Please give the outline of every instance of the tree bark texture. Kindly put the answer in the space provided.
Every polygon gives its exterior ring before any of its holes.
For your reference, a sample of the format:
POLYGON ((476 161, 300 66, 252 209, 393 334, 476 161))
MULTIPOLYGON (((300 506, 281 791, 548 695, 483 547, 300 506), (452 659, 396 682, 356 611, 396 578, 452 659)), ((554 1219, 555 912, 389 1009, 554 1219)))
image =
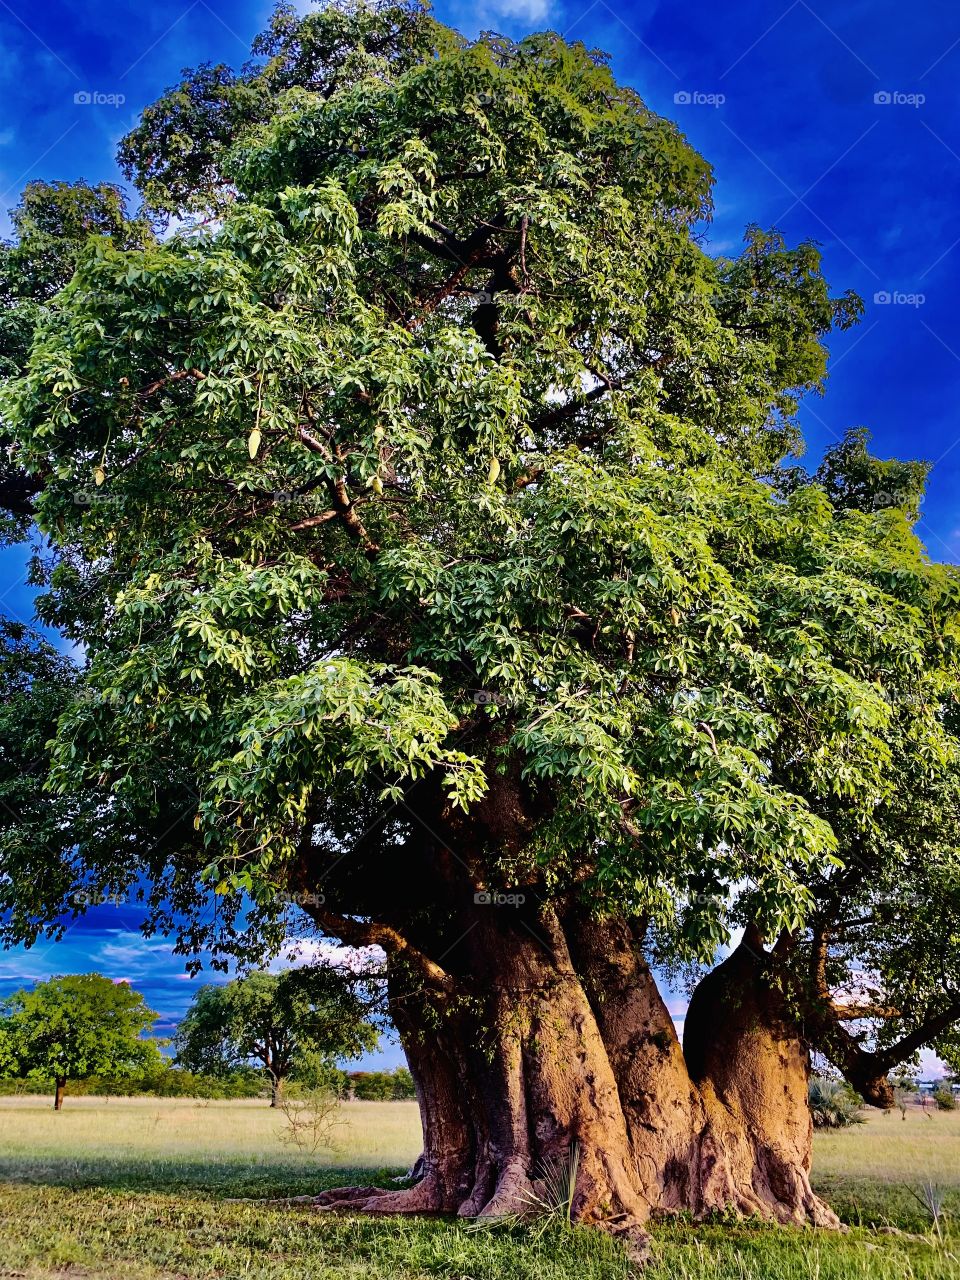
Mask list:
POLYGON ((730 1210, 780 1223, 838 1226, 838 1220, 809 1184, 812 1130, 807 1102, 808 1056, 768 975, 760 939, 749 935, 731 957, 703 980, 690 1003, 683 1046, 642 952, 642 928, 622 920, 561 919, 550 908, 473 903, 453 921, 454 944, 439 938, 431 953, 447 952, 451 985, 443 990, 404 960, 390 963, 390 1003, 417 1088, 425 1138, 421 1177, 410 1190, 345 1189, 319 1197, 326 1207, 381 1213, 448 1213, 477 1219, 535 1212, 547 1193, 545 1175, 567 1167, 576 1171, 570 1217, 621 1236, 639 1258, 644 1248, 643 1225, 653 1214, 688 1211, 699 1217, 730 1210))

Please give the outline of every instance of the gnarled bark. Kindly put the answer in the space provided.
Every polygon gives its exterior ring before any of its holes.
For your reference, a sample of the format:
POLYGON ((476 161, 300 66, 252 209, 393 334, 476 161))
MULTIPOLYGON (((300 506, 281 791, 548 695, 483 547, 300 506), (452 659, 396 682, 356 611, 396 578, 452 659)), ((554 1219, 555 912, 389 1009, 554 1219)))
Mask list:
POLYGON ((489 1217, 529 1212, 542 1192, 543 1170, 579 1158, 570 1213, 577 1221, 599 1224, 643 1248, 642 1225, 654 1211, 689 1211, 698 1216, 730 1208, 781 1222, 837 1223, 809 1186, 810 1138, 805 1050, 778 1008, 764 973, 744 947, 700 985, 688 1016, 687 1043, 683 1048, 644 955, 642 925, 619 919, 593 920, 582 906, 561 918, 530 891, 497 904, 478 895, 492 848, 523 863, 532 801, 516 771, 497 777, 469 820, 454 812, 425 784, 409 797, 431 838, 419 842, 414 855, 432 884, 431 910, 401 882, 384 895, 380 875, 344 881, 342 898, 364 902, 367 920, 323 911, 317 922, 352 943, 379 942, 388 952, 390 1003, 417 1087, 425 1140, 419 1180, 408 1190, 340 1192, 319 1197, 325 1207, 489 1217))
POLYGON ((596 1224, 624 1239, 637 1258, 646 1252, 643 1225, 651 1206, 630 1147, 628 1128, 613 1070, 592 1009, 573 966, 562 929, 551 912, 525 912, 518 908, 478 904, 455 958, 469 978, 438 1016, 423 1016, 432 994, 417 987, 412 973, 397 971, 391 976, 391 1001, 417 1087, 424 1127, 423 1178, 409 1191, 320 1196, 321 1206, 380 1212, 451 1212, 479 1218, 531 1213, 544 1193, 543 1175, 550 1166, 576 1169, 570 1212, 575 1221, 596 1224))
POLYGON ((812 1133, 807 1096, 808 1056, 767 978, 762 943, 752 937, 700 984, 688 1009, 683 1049, 642 950, 642 930, 628 921, 580 922, 569 925, 578 957, 617 1080, 634 1155, 652 1206, 662 1211, 686 1210, 699 1217, 725 1208, 775 1221, 835 1226, 838 1220, 812 1190, 809 1180, 812 1133))
POLYGON ((837 1216, 814 1192, 809 1177, 812 1153, 812 1122, 808 1102, 809 1055, 769 974, 770 960, 756 931, 750 928, 737 950, 698 985, 687 1012, 683 1047, 692 1077, 701 1090, 708 1117, 700 1169, 705 1194, 710 1198, 729 1194, 740 1211, 758 1213, 784 1223, 809 1223, 823 1227, 839 1227, 837 1216))
POLYGON ((659 991, 642 950, 643 927, 624 920, 597 920, 570 919, 568 928, 577 963, 598 1022, 627 1119, 632 1153, 651 1207, 663 1210, 687 1210, 699 1214, 706 1207, 697 1199, 695 1173, 699 1157, 698 1137, 707 1119, 699 1091, 691 1080, 672 1018, 659 991))

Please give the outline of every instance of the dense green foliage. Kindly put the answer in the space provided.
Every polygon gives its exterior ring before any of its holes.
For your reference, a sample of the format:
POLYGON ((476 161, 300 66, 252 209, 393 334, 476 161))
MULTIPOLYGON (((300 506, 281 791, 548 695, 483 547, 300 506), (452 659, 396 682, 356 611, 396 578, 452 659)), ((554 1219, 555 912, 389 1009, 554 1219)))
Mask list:
POLYGON ((50 764, 49 743, 56 733, 58 720, 73 700, 78 688, 78 668, 50 644, 20 623, 0 618, 0 844, 0 861, 8 878, 0 891, 0 900, 8 913, 4 922, 4 933, 31 942, 39 932, 39 922, 31 918, 29 906, 18 894, 16 878, 21 871, 35 878, 35 891, 43 900, 69 902, 82 894, 83 870, 66 851, 79 828, 83 802, 76 797, 55 797, 44 791, 50 764))
POLYGON ((32 990, 19 990, 0 1003, 0 1069, 5 1075, 61 1082, 96 1075, 117 1075, 158 1068, 160 1056, 156 1043, 140 1038, 158 1017, 126 982, 114 982, 97 973, 57 977, 35 984, 32 990))
MULTIPOLYGON (((142 248, 153 242, 152 228, 145 219, 129 219, 121 190, 115 185, 34 181, 28 184, 11 216, 14 239, 0 244, 0 379, 22 373, 35 335, 57 293, 72 278, 78 257, 92 236, 107 237, 120 248, 142 248)), ((3 531, 14 536, 25 533, 32 510, 31 499, 39 486, 10 463, 9 455, 0 452, 0 491, 5 509, 3 531)))
POLYGON ((206 985, 199 990, 176 1032, 177 1063, 196 1074, 228 1077, 244 1064, 259 1063, 277 1088, 289 1077, 308 1081, 330 1069, 338 1059, 351 1058, 376 1047, 378 1037, 363 1000, 329 968, 302 968, 275 974, 256 972, 222 985, 206 985))

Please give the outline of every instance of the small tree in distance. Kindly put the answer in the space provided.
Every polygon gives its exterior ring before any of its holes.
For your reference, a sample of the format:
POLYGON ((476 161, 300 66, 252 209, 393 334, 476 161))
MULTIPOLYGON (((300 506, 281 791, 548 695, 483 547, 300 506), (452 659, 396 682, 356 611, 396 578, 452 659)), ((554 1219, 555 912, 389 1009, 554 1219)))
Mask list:
POLYGON ((251 1060, 261 1064, 271 1084, 271 1106, 276 1107, 286 1080, 303 1073, 314 1076, 320 1061, 331 1067, 337 1058, 354 1058, 377 1045, 377 1030, 368 1020, 364 1003, 356 991, 332 970, 320 967, 296 969, 279 974, 256 972, 222 985, 202 986, 179 1027, 176 1038, 177 1064, 197 1073, 220 1076, 251 1060))
POLYGON ((147 1006, 143 996, 124 982, 116 982, 96 972, 87 974, 58 976, 36 984, 32 991, 20 989, 0 1004, 0 1068, 6 1076, 40 1076, 55 1081, 55 1110, 61 1110, 67 1080, 96 1075, 117 1075, 141 1069, 158 1052, 155 1044, 140 1038, 159 1016, 147 1006))

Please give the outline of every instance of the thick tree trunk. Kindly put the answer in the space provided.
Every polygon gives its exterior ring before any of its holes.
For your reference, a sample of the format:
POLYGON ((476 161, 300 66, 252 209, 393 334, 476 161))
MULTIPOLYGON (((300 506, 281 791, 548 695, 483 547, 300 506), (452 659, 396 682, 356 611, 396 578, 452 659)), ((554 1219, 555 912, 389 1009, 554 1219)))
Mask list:
POLYGON ((423 1179, 408 1192, 332 1193, 319 1198, 321 1204, 375 1212, 454 1212, 467 1217, 488 1218, 535 1212, 547 1191, 544 1174, 569 1169, 573 1181, 568 1213, 574 1221, 597 1224, 624 1240, 636 1258, 645 1254, 646 1240, 642 1227, 650 1208, 633 1156, 616 1082, 594 1015, 572 964, 562 930, 551 912, 534 913, 492 904, 476 906, 459 957, 470 976, 469 988, 438 1016, 410 974, 391 977, 391 1004, 417 1086, 424 1128, 423 1179), (423 1026, 436 1027, 425 1039, 423 1026))
POLYGON ((652 1212, 733 1210, 779 1222, 835 1226, 838 1221, 809 1186, 811 1129, 807 1098, 808 1056, 765 977, 762 948, 742 947, 700 985, 691 1003, 684 1049, 642 952, 642 930, 621 921, 558 920, 551 911, 491 904, 473 906, 447 922, 453 939, 436 939, 429 950, 445 959, 452 985, 443 990, 405 961, 391 960, 389 988, 393 1012, 416 1084, 424 1129, 422 1176, 410 1190, 346 1189, 319 1197, 321 1206, 374 1212, 451 1213, 480 1218, 536 1212, 548 1169, 575 1168, 571 1218, 603 1226, 643 1251, 642 1225, 652 1212))
POLYGON ((278 1108, 283 1095, 283 1079, 275 1076, 271 1076, 271 1093, 270 1108, 278 1108))
POLYGON ((789 1029, 776 995, 764 982, 762 946, 747 943, 701 983, 688 1009, 683 1047, 642 952, 642 929, 625 921, 579 922, 569 928, 618 1084, 635 1158, 653 1207, 661 1211, 687 1210, 696 1216, 731 1209, 777 1221, 837 1226, 835 1215, 813 1194, 809 1181, 812 1130, 807 1101, 808 1058, 804 1047, 789 1029))
POLYGON ((783 1223, 809 1223, 823 1227, 839 1227, 837 1216, 814 1192, 809 1178, 812 1153, 812 1122, 808 1102, 809 1054, 789 1016, 783 999, 770 978, 770 961, 755 930, 749 930, 737 950, 701 982, 693 996, 686 1016, 684 1048, 691 1075, 701 1090, 708 1116, 700 1174, 708 1195, 729 1195, 742 1212, 757 1212, 783 1223))
POLYGON ((627 1119, 633 1154, 651 1207, 663 1211, 685 1210, 697 1214, 721 1205, 705 1203, 699 1191, 700 1139, 707 1122, 704 1102, 688 1071, 675 1026, 642 952, 643 927, 634 923, 610 919, 600 922, 580 919, 568 925, 577 962, 597 1018, 627 1119))
POLYGON ((464 1078, 462 1056, 458 1044, 461 1020, 454 1011, 438 1006, 434 996, 405 965, 391 963, 388 983, 392 1018, 399 1032, 417 1093, 423 1131, 424 1151, 416 1171, 417 1184, 408 1191, 391 1192, 373 1191, 365 1207, 367 1211, 386 1213, 457 1213, 472 1191, 475 1160, 475 1133, 471 1117, 477 1105, 469 1090, 469 1081, 464 1078))
POLYGON ((66 1077, 58 1077, 55 1081, 55 1092, 54 1109, 58 1111, 62 1109, 64 1098, 66 1082, 66 1077))

